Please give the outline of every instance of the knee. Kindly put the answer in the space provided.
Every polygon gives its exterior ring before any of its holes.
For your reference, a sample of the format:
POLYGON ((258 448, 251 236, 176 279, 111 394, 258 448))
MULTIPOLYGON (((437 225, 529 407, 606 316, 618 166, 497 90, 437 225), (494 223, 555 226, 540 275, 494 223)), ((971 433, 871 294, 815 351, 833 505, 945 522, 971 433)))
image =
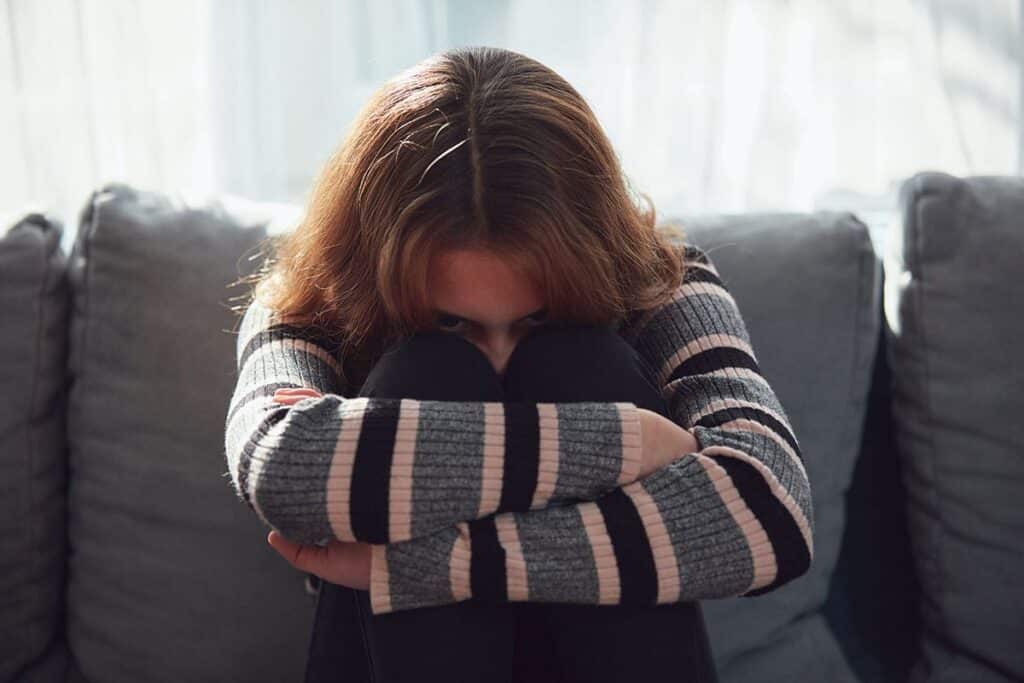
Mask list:
POLYGON ((502 401, 503 393, 499 378, 483 353, 468 341, 456 335, 438 332, 422 332, 400 339, 387 348, 374 365, 363 385, 360 395, 387 398, 413 398, 423 400, 502 401))
POLYGON ((636 350, 612 328, 603 326, 553 326, 538 328, 520 342, 510 358, 504 381, 506 395, 513 399, 543 401, 625 401, 664 414, 666 407, 659 390, 655 387, 653 373, 636 350))
POLYGON ((577 373, 590 368, 622 367, 640 360, 636 350, 609 326, 552 325, 537 328, 519 342, 509 360, 506 374, 531 373, 548 375, 553 372, 572 371, 577 373))

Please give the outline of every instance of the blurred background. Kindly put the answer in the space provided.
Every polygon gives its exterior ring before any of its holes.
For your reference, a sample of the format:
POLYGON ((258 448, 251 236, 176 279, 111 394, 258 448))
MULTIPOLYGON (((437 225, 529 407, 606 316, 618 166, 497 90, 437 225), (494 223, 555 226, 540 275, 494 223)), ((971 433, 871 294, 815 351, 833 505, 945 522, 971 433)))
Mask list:
POLYGON ((1023 0, 614 0, 3 0, 0 25, 0 213, 17 215, 28 209, 48 210, 66 223, 65 246, 73 239, 78 212, 93 188, 115 180, 183 196, 223 194, 290 207, 303 204, 315 174, 342 138, 360 105, 386 79, 435 52, 454 45, 485 44, 515 49, 544 63, 568 79, 587 99, 616 147, 632 187, 650 195, 662 217, 699 213, 834 209, 856 211, 880 241, 883 227, 896 218, 898 182, 923 169, 966 175, 1024 173, 1023 0))

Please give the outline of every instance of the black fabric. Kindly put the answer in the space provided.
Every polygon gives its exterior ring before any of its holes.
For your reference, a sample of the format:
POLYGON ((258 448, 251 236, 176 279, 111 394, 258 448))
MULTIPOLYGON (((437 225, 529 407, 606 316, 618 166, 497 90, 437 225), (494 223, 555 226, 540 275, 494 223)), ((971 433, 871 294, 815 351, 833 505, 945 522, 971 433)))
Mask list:
MULTIPOLYGON (((486 563, 474 553, 474 581, 501 588, 501 595, 491 596, 474 582, 474 598, 455 604, 372 615, 368 592, 321 582, 305 683, 328 681, 528 681, 561 681, 688 680, 700 683, 718 681, 700 604, 691 602, 651 606, 506 602, 499 552, 486 563)), ((460 336, 440 333, 417 334, 393 345, 378 361, 360 391, 360 395, 445 400, 564 402, 581 401, 627 401, 665 416, 668 408, 635 350, 610 328, 552 326, 534 329, 514 350, 503 379, 498 376, 482 352, 460 336)), ((494 534, 493 515, 473 522, 473 540, 494 534)), ((632 567, 643 560, 636 549, 622 548, 632 567)), ((604 507, 626 508, 611 496, 604 507)), ((651 586, 637 587, 639 596, 649 596, 651 586)), ((635 525, 639 520, 623 518, 621 525, 635 525)))

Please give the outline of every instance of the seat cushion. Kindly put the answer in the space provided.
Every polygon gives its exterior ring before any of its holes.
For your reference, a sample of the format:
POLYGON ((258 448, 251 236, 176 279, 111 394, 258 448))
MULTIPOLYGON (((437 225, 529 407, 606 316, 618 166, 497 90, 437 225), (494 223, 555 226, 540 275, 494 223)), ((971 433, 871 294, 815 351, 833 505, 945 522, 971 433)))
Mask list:
POLYGON ((811 670, 816 680, 859 681, 822 610, 828 595, 844 529, 845 499, 857 458, 881 324, 882 268, 864 224, 848 213, 821 212, 813 214, 773 214, 695 218, 682 223, 688 239, 707 250, 741 309, 760 368, 784 407, 801 448, 812 489, 814 509, 814 558, 808 573, 765 595, 703 601, 703 608, 721 681, 728 683, 806 680, 811 670))
POLYGON ((913 681, 1024 681, 1024 545, 1024 419, 1024 364, 1020 359, 1024 321, 1024 178, 998 177, 957 178, 941 173, 922 173, 904 183, 901 194, 904 215, 902 259, 903 275, 889 349, 894 376, 893 395, 894 421, 906 472, 911 539, 922 590, 922 655, 913 672, 913 681))
POLYGON ((64 587, 66 455, 65 420, 66 361, 69 307, 66 257, 60 246, 62 225, 41 213, 30 213, 0 232, 0 473, 0 681, 63 681, 64 673, 62 600, 64 587))
POLYGON ((315 604, 305 589, 305 576, 286 563, 266 542, 267 530, 232 491, 222 448, 226 411, 235 380, 236 315, 229 309, 246 288, 228 286, 250 272, 259 242, 266 237, 266 221, 245 222, 216 203, 200 206, 115 183, 93 192, 82 212, 69 270, 73 301, 69 365, 72 377, 68 421, 70 451, 68 638, 76 662, 71 678, 92 681, 301 681, 315 604))

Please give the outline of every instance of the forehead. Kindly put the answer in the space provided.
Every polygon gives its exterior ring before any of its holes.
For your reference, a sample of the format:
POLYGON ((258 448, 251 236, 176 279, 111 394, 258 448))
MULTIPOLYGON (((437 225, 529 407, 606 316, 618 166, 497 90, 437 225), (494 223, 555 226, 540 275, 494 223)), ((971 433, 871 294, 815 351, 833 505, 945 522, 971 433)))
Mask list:
POLYGON ((432 258, 428 270, 428 298, 432 307, 482 323, 501 324, 513 321, 532 313, 545 305, 543 290, 532 276, 511 259, 494 252, 475 249, 450 249, 437 252, 432 258))

